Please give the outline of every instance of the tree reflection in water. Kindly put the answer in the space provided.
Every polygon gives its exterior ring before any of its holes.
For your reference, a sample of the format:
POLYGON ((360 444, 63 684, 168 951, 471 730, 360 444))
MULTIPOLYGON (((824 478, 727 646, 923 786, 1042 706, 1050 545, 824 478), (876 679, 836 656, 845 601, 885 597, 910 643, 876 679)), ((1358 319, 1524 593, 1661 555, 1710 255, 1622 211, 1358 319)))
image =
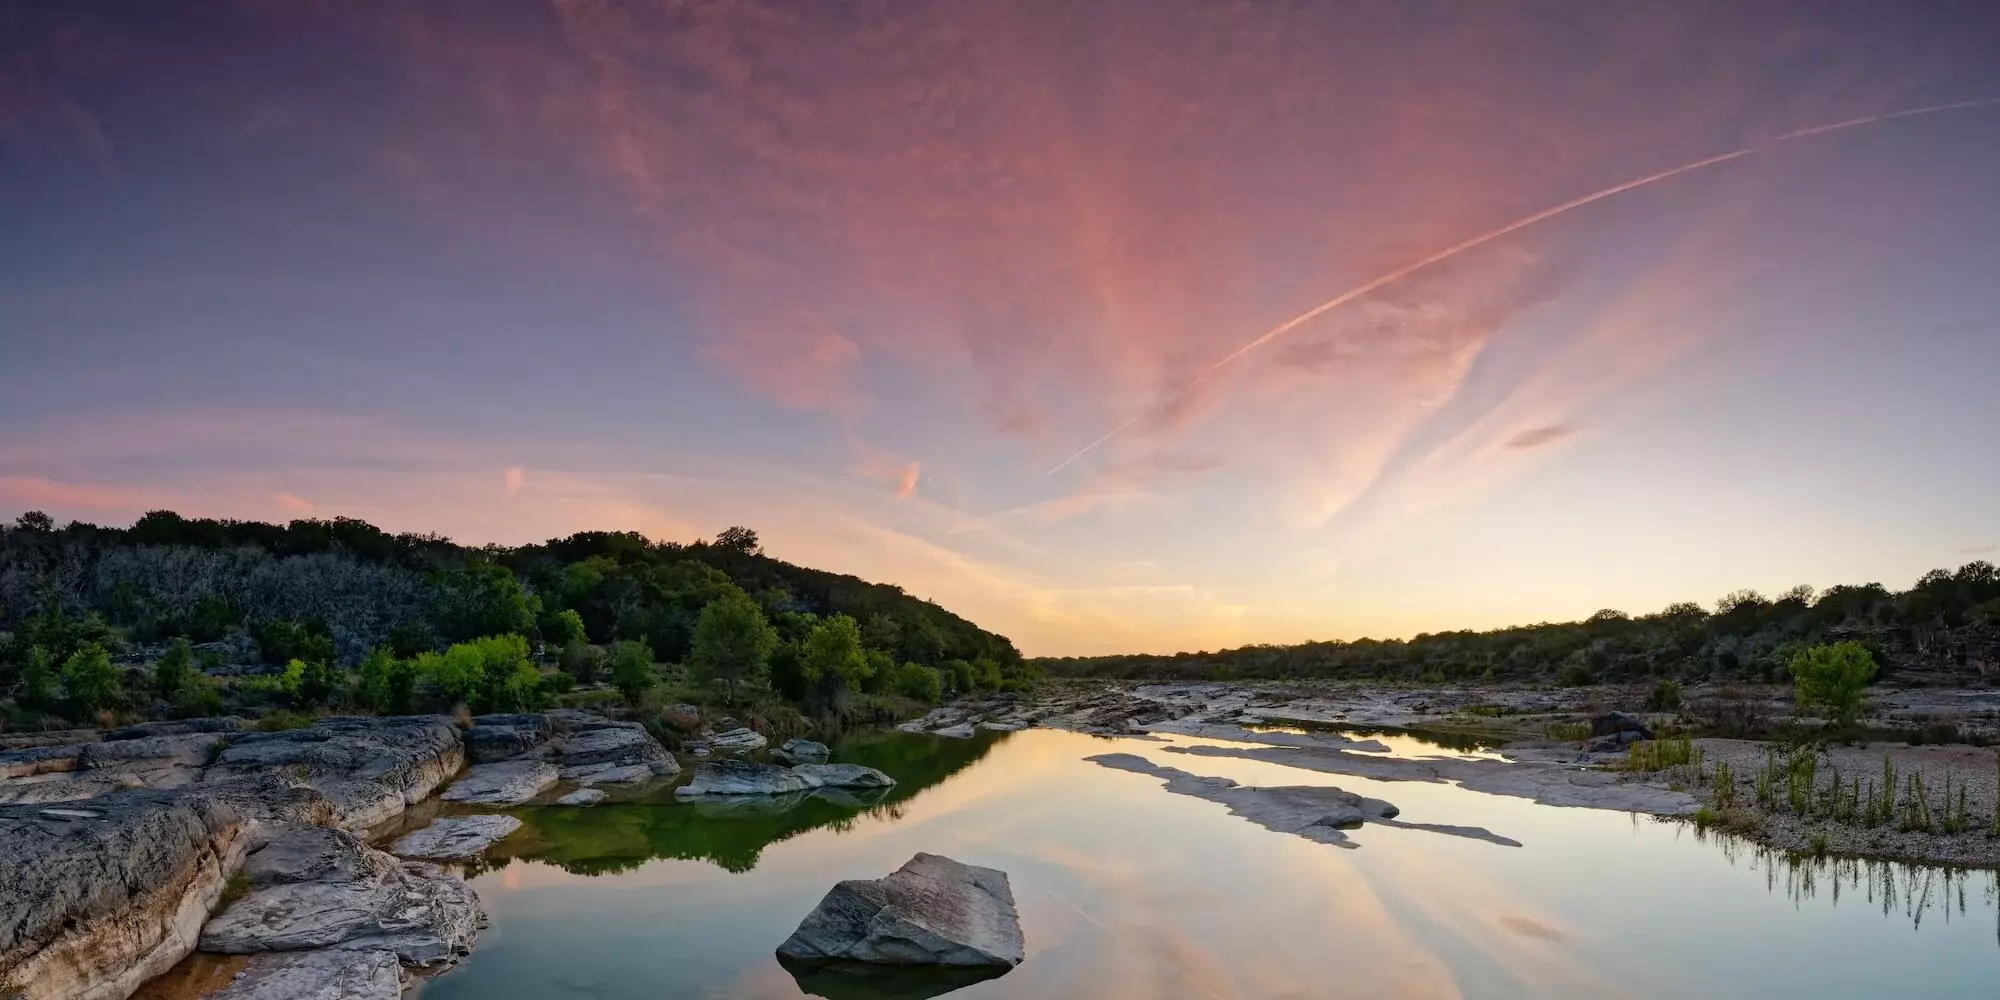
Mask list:
POLYGON ((981 759, 992 747, 1011 734, 981 731, 969 740, 887 731, 868 731, 845 736, 833 746, 833 759, 878 768, 898 781, 892 788, 859 792, 826 788, 809 794, 719 797, 692 802, 675 800, 671 787, 663 787, 635 802, 586 808, 547 806, 515 810, 526 825, 489 860, 497 868, 516 856, 548 863, 575 874, 596 875, 625 872, 653 859, 707 860, 735 873, 753 869, 767 845, 816 829, 850 830, 860 816, 898 820, 906 802, 981 759))

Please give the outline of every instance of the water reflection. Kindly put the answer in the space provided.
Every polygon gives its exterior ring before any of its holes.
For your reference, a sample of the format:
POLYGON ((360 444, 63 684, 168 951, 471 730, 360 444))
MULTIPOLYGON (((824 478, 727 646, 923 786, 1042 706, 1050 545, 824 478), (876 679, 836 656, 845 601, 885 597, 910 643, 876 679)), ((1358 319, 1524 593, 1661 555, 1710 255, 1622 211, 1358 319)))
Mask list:
POLYGON ((1825 897, 1829 905, 1838 907, 1846 897, 1850 904, 1858 897, 1864 907, 1879 908, 1882 917, 1900 917, 1909 921, 1913 930, 1920 930, 1927 916, 1947 922, 1967 919, 1973 903, 1992 913, 1983 917, 1994 921, 1996 946, 2000 946, 2000 872, 1854 858, 1818 858, 1776 850, 1724 832, 1695 830, 1697 841, 1714 841, 1728 862, 1764 872, 1767 892, 1781 892, 1798 908, 1825 897))
POLYGON ((834 759, 878 768, 898 779, 892 788, 861 792, 825 788, 809 794, 715 797, 678 802, 667 787, 635 803, 587 808, 548 806, 516 810, 526 826, 508 840, 491 862, 496 868, 517 857, 553 864, 572 874, 606 875, 629 871, 653 859, 703 860, 735 873, 753 870, 767 846, 818 829, 846 832, 862 815, 892 821, 900 819, 906 802, 985 756, 1008 733, 982 732, 967 740, 893 732, 871 732, 845 737, 833 746, 834 759))
POLYGON ((1004 975, 1009 969, 969 968, 878 967, 859 964, 807 963, 780 958, 779 962, 792 976, 802 993, 832 1000, 926 1000, 1004 975))

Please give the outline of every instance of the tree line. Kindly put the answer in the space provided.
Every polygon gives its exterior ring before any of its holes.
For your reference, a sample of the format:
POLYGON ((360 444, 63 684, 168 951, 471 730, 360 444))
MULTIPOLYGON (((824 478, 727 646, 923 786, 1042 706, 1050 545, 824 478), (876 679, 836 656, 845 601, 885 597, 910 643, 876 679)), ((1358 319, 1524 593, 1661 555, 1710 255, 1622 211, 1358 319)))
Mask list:
POLYGON ((1905 591, 1892 591, 1878 583, 1836 586, 1820 593, 1802 585, 1771 598, 1750 589, 1727 594, 1712 609, 1687 601, 1643 616, 1605 609, 1582 621, 1423 634, 1408 639, 1325 641, 1160 655, 1142 654, 1035 659, 1034 665, 1056 675, 1162 679, 1329 678, 1403 680, 1415 682, 1526 681, 1580 685, 1660 679, 1695 681, 1782 681, 1799 652, 1824 644, 1850 642, 1865 650, 1877 668, 1875 677, 1907 684, 1977 686, 2000 678, 2000 569, 1977 560, 1955 570, 1933 569, 1905 591))
POLYGON ((105 708, 197 715, 220 707, 215 674, 246 674, 229 691, 287 705, 403 712, 463 705, 474 711, 534 708, 580 685, 607 682, 636 704, 668 673, 732 700, 769 693, 815 709, 840 708, 853 697, 888 694, 933 702, 948 692, 1019 687, 1026 668, 1010 641, 896 587, 785 563, 763 553, 755 531, 733 526, 710 541, 655 541, 635 532, 584 532, 534 545, 469 547, 437 535, 391 534, 356 518, 302 519, 283 524, 196 518, 155 510, 125 529, 74 522, 60 526, 33 511, 0 528, 0 691, 20 714, 62 713, 81 719, 105 708), (115 661, 150 660, 150 676, 137 682, 123 676, 115 661))

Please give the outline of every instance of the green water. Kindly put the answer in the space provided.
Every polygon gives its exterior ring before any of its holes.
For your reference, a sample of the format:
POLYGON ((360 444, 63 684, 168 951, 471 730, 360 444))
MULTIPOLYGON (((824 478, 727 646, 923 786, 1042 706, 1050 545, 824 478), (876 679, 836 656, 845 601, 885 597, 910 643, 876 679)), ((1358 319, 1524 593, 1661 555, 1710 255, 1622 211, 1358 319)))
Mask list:
MULTIPOLYGON (((690 805, 663 794, 635 804, 520 809, 525 825, 474 884, 493 920, 472 956, 422 989, 426 1000, 613 997, 770 998, 815 994, 833 997, 1075 998, 1538 997, 1965 997, 1993 995, 2000 976, 2000 916, 1993 874, 1882 864, 1791 864, 1736 842, 1696 836, 1691 827, 1606 811, 1555 808, 1438 785, 1307 773, 1260 762, 1171 754, 1164 743, 1031 731, 955 740, 877 732, 838 745, 834 758, 879 766, 901 782, 877 801, 812 798, 690 805), (1027 961, 1003 977, 970 984, 913 976, 794 979, 772 952, 835 881, 885 875, 921 850, 1009 872, 1027 940, 1027 961), (1259 828, 1213 803, 1166 793, 1157 778, 1099 767, 1083 758, 1111 751, 1134 752, 1165 765, 1260 785, 1333 785, 1396 802, 1409 822, 1482 826, 1523 843, 1517 848, 1416 830, 1362 827, 1351 851, 1259 828)), ((1409 737, 1389 737, 1395 753, 1452 753, 1409 737)))

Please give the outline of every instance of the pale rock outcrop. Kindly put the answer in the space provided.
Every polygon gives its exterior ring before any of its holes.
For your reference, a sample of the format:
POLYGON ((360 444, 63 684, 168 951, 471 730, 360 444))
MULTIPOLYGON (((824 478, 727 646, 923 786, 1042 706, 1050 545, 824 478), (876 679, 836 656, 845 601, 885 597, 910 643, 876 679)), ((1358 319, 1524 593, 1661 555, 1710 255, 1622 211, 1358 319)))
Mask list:
POLYGON ((322 795, 270 776, 218 788, 119 791, 63 806, 0 805, 0 935, 0 981, 20 985, 27 1000, 118 1000, 189 954, 228 879, 269 824, 280 822, 331 822, 334 809, 322 795))
POLYGON ((519 756, 548 744, 552 734, 552 720, 548 715, 537 713, 489 715, 475 717, 465 737, 468 761, 473 764, 489 763, 519 756))
POLYGON ((238 734, 203 775, 203 782, 222 782, 279 771, 290 773, 334 802, 342 828, 358 831, 378 826, 426 798, 464 766, 464 750, 459 731, 450 719, 440 716, 386 717, 329 717, 301 730, 238 734))
POLYGON ((684 797, 742 795, 776 795, 806 791, 819 786, 815 781, 784 767, 737 759, 722 759, 700 763, 695 767, 690 781, 674 790, 676 796, 684 797))
POLYGON ((932 731, 932 735, 957 739, 970 739, 974 734, 974 726, 970 723, 961 723, 932 731))
POLYGON ((30 748, 0 753, 0 803, 48 803, 88 799, 111 791, 136 788, 178 788, 195 782, 228 738, 222 733, 143 736, 112 741, 30 748))
POLYGON ((712 750, 731 751, 746 751, 760 749, 768 744, 767 738, 751 729, 740 727, 709 736, 705 742, 712 750))
POLYGON ((158 736, 209 733, 236 733, 246 729, 243 718, 232 716, 223 716, 172 720, 160 720, 135 724, 108 730, 102 733, 101 740, 107 742, 158 736))
POLYGON ((919 853, 901 868, 883 879, 843 881, 835 886, 777 950, 779 957, 795 961, 1009 968, 1024 960, 1024 941, 1007 874, 994 869, 966 865, 943 856, 919 853))
POLYGON ((794 773, 816 783, 816 787, 843 788, 884 788, 892 786, 896 783, 894 779, 878 769, 851 763, 796 764, 792 769, 794 773))
POLYGON ((337 949, 324 949, 299 952, 265 953, 254 956, 232 984, 209 996, 207 1000, 400 1000, 407 977, 394 952, 383 950, 356 951, 337 949))
POLYGON ((562 742, 560 776, 562 780, 585 785, 634 783, 678 775, 679 763, 638 723, 613 723, 604 719, 586 728, 574 729, 562 742))
POLYGON ((520 828, 523 822, 515 817, 502 814, 442 817, 423 828, 403 836, 392 845, 390 852, 400 857, 428 860, 458 861, 476 857, 520 828))
POLYGON ((317 949, 394 953, 404 965, 427 966, 452 962, 469 951, 483 919, 476 896, 463 880, 427 863, 402 861, 365 845, 345 830, 290 825, 276 830, 266 844, 250 854, 244 865, 252 891, 209 921, 200 934, 201 950, 234 954, 317 949))
POLYGON ((771 751, 772 758, 790 764, 813 764, 824 763, 830 756, 830 749, 822 743, 801 738, 791 738, 771 751))
POLYGON ((554 765, 545 761, 523 759, 476 765, 466 770, 443 794, 443 800, 479 805, 500 806, 520 805, 531 800, 558 784, 560 770, 554 765))
POLYGON ((581 788, 564 795, 557 799, 557 804, 580 807, 597 805, 607 799, 607 793, 598 788, 581 788))

